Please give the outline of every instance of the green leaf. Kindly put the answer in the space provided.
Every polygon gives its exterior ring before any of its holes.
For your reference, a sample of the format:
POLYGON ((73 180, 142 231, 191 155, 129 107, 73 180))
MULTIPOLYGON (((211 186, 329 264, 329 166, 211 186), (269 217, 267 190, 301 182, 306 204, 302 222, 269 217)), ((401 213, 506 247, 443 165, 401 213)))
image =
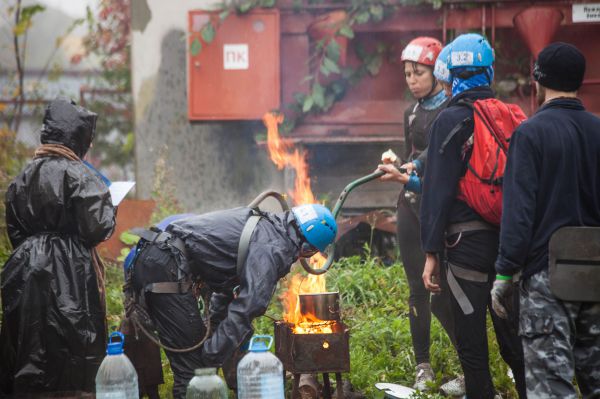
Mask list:
POLYGON ((214 40, 215 34, 215 30, 213 25, 209 22, 202 28, 201 33, 202 38, 206 43, 210 43, 214 40))
POLYGON ((133 152, 135 143, 135 136, 133 132, 128 132, 125 138, 125 142, 121 148, 121 153, 126 156, 130 156, 133 152))
POLYGON ((368 63, 367 68, 367 69, 371 75, 371 76, 375 76, 379 73, 382 63, 383 60, 381 56, 376 56, 368 63))
POLYGON ((292 5, 294 13, 295 12, 299 12, 302 10, 303 4, 303 0, 293 0, 293 5, 292 5))
POLYGON ((312 91, 312 97, 315 105, 320 108, 323 108, 325 101, 325 91, 323 87, 319 83, 315 83, 313 86, 312 91))
POLYGON ((329 76, 330 72, 331 73, 329 69, 326 67, 324 63, 320 65, 320 72, 325 76, 329 76))
POLYGON ((253 1, 248 0, 238 6, 238 11, 241 13, 246 13, 252 9, 255 5, 253 1))
POLYGON ((340 74, 340 70, 337 64, 329 58, 327 57, 326 56, 323 60, 323 65, 332 73, 340 74))
POLYGON ((202 48, 202 45, 199 39, 195 37, 191 44, 190 48, 190 52, 192 56, 197 56, 200 52, 202 48))
POLYGON ((261 0, 260 2, 260 6, 264 8, 273 8, 275 5, 276 1, 274 0, 261 0))
POLYGON ((220 21, 224 21, 229 15, 230 14, 230 10, 229 9, 225 9, 225 10, 220 13, 219 12, 219 17, 220 21))
POLYGON ((94 14, 90 6, 86 6, 86 18, 87 22, 90 27, 94 24, 95 18, 94 19, 94 14))
POLYGON ((356 23, 359 24, 363 24, 369 22, 370 18, 370 12, 365 10, 356 14, 355 19, 356 23))
POLYGON ((119 240, 125 244, 130 246, 135 245, 139 241, 140 237, 136 235, 126 231, 119 236, 119 240))
POLYGON ((46 7, 39 4, 33 4, 35 5, 27 6, 22 8, 21 11, 20 21, 25 20, 29 20, 36 14, 45 11, 46 7))
POLYGON ((117 261, 122 262, 124 262, 126 258, 131 250, 131 248, 122 248, 120 252, 120 256, 117 259, 117 261))
POLYGON ((312 75, 308 75, 306 76, 301 80, 300 84, 303 84, 314 79, 314 76, 312 75))
POLYGON ((314 104, 314 100, 313 100, 312 96, 307 96, 304 101, 303 108, 302 106, 302 111, 305 113, 309 112, 312 108, 314 104))
POLYGON ((354 32, 352 28, 348 25, 345 25, 341 27, 338 32, 339 35, 344 36, 350 39, 352 39, 354 36, 354 32))
POLYGON ((32 6, 22 7, 20 14, 19 23, 14 26, 13 31, 16 36, 22 35, 31 27, 32 17, 36 14, 44 11, 46 8, 41 5, 37 4, 32 6))
POLYGON ((374 4, 376 5, 371 5, 370 10, 370 12, 372 16, 375 21, 381 21, 383 18, 384 10, 382 6, 378 4, 374 4))
POLYGON ((325 102, 323 107, 322 107, 325 111, 329 110, 334 103, 336 98, 335 99, 335 95, 331 94, 330 94, 325 97, 325 102))
POLYGON ((344 93, 345 91, 345 87, 343 83, 339 82, 334 82, 331 86, 333 91, 336 96, 338 96, 344 93))
POLYGON ((340 45, 334 40, 330 40, 326 48, 326 55, 332 60, 337 63, 339 61, 340 55, 340 45))
POLYGON ((354 51, 359 59, 362 61, 366 58, 368 54, 363 44, 359 42, 352 42, 354 43, 353 47, 354 51))
POLYGON ((300 103, 304 103, 304 102, 306 98, 306 94, 304 93, 299 92, 295 92, 293 95, 294 98, 296 102, 300 103))

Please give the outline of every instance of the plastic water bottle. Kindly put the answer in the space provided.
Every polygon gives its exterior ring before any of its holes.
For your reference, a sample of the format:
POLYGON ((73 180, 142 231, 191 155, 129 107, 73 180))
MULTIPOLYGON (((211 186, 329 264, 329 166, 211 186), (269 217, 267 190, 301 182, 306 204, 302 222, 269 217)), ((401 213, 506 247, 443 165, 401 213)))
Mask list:
POLYGON ((195 375, 189 382, 186 393, 186 399, 228 399, 228 394, 227 387, 221 378, 217 374, 217 368, 201 368, 195 370, 195 375))
POLYGON ((249 348, 249 352, 239 363, 237 369, 238 399, 284 399, 284 383, 283 366, 279 359, 274 355, 269 350, 273 342, 273 337, 268 335, 258 335, 251 338, 249 348))
POLYGON ((107 355, 101 364, 96 377, 96 399, 139 399, 138 382, 137 374, 134 367, 131 362, 123 352, 124 336, 121 332, 114 332, 110 335, 106 353, 107 355), (113 341, 113 337, 120 337, 121 341, 113 341))

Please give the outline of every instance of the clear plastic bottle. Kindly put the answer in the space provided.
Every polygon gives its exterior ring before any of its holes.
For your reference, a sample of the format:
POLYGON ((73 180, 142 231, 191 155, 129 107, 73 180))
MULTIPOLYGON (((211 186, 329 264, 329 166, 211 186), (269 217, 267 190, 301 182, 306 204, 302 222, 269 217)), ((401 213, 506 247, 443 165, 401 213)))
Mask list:
POLYGON ((123 334, 119 332, 114 332, 110 335, 106 353, 107 355, 101 364, 95 379, 96 387, 96 399, 139 399, 138 382, 137 374, 134 367, 131 362, 123 352, 124 338, 123 334), (113 341, 113 337, 120 337, 121 341, 113 341))
POLYGON ((228 394, 227 387, 221 378, 217 374, 217 368, 202 368, 195 370, 195 375, 189 382, 186 393, 186 399, 228 399, 228 394))
POLYGON ((259 335, 252 337, 249 347, 249 353, 238 363, 237 372, 238 399, 284 399, 284 377, 282 364, 277 357, 268 351, 273 343, 273 337, 268 335, 259 335))

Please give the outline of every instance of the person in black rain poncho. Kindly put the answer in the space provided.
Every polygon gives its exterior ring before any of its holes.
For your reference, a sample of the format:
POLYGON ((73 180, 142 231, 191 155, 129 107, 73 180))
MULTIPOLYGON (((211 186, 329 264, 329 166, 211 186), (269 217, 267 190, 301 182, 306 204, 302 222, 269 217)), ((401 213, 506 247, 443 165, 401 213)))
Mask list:
MULTIPOLYGON (((235 372, 236 351, 252 336, 252 320, 265 313, 274 293, 278 280, 288 274, 293 263, 300 257, 309 257, 324 249, 335 240, 337 225, 330 211, 322 205, 308 204, 280 213, 271 213, 243 207, 188 217, 171 222, 164 232, 158 229, 142 232, 128 278, 139 302, 144 304, 163 344, 174 349, 189 348, 199 343, 207 333, 198 309, 198 302, 191 282, 197 282, 210 292, 210 326, 213 334, 196 350, 183 353, 166 350, 174 376, 173 394, 176 399, 185 397, 186 386, 197 367, 220 366, 235 372)), ((229 380, 231 386, 235 386, 235 381, 229 380)))
POLYGON ((1 288, 3 315, 0 337, 0 396, 73 391, 94 392, 94 378, 105 353, 106 335, 103 283, 103 268, 94 247, 112 234, 115 223, 115 211, 108 188, 102 180, 81 161, 90 147, 94 137, 97 115, 71 101, 59 98, 51 102, 46 110, 41 131, 41 146, 36 151, 34 158, 8 187, 6 195, 6 219, 8 232, 14 251, 4 266, 1 275, 1 288))

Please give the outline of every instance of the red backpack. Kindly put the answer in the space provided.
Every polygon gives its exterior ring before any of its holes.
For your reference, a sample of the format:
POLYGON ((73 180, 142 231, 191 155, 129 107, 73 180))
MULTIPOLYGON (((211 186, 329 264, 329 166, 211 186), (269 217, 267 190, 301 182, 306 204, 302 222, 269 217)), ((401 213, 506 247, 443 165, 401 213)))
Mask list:
POLYGON ((464 201, 489 223, 500 225, 502 209, 502 184, 510 137, 518 125, 527 118, 521 108, 517 105, 504 103, 499 100, 491 98, 470 103, 461 102, 474 110, 474 133, 466 143, 472 142, 472 150, 465 175, 459 180, 458 198, 464 201))

